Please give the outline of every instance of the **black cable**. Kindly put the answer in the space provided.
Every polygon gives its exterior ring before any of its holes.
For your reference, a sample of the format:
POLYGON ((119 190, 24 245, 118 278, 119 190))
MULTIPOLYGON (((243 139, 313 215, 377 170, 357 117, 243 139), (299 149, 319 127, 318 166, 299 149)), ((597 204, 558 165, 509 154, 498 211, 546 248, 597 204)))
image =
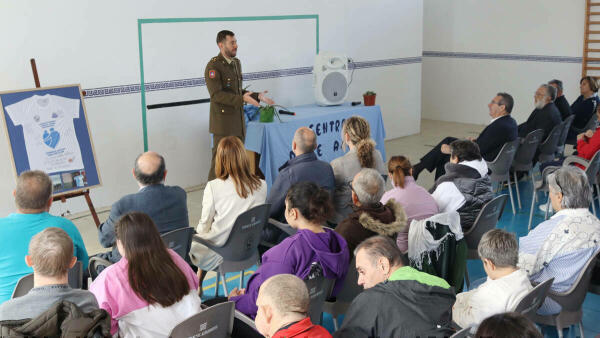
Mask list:
POLYGON ((211 99, 207 98, 205 99, 201 99, 185 101, 181 101, 165 103, 161 103, 157 104, 147 105, 147 109, 156 109, 163 108, 180 106, 198 104, 205 103, 209 103, 211 99))

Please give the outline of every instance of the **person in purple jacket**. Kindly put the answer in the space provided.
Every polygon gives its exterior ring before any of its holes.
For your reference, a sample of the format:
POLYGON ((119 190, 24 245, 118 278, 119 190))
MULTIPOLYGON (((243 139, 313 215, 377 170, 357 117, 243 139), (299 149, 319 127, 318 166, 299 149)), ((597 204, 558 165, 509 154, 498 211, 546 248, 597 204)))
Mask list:
POLYGON ((293 274, 302 279, 307 278, 312 263, 317 262, 322 266, 325 278, 336 279, 333 290, 332 296, 337 295, 341 288, 349 266, 349 254, 346 241, 331 229, 322 226, 334 210, 328 191, 311 182, 302 182, 292 186, 288 191, 285 200, 285 218, 289 225, 298 230, 296 234, 285 239, 279 244, 264 253, 262 257, 262 264, 250 278, 246 289, 233 289, 229 295, 229 300, 236 302, 236 309, 254 319, 257 312, 256 301, 260 287, 269 277, 280 274, 293 274))

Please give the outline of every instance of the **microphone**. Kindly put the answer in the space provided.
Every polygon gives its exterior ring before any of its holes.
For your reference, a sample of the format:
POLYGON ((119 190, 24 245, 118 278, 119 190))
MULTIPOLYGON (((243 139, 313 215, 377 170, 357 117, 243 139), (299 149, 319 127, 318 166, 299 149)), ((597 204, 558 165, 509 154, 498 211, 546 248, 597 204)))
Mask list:
POLYGON ((287 115, 291 115, 295 116, 296 114, 297 113, 285 110, 279 110, 278 113, 280 114, 287 115))

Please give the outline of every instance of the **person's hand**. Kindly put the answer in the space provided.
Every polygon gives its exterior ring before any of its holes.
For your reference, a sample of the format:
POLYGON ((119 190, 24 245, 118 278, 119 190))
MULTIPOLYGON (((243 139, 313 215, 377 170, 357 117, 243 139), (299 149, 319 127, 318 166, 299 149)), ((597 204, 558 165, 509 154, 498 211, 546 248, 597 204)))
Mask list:
POLYGON ((476 138, 474 137, 468 137, 467 139, 472 142, 475 142, 476 140, 476 138))
POLYGON ((584 135, 585 135, 585 137, 589 138, 593 137, 594 133, 594 131, 592 130, 587 130, 584 135))
POLYGON ((578 141, 583 139, 585 135, 585 133, 582 133, 577 135, 577 139, 578 141))
POLYGON ((229 293, 228 298, 229 299, 231 299, 233 297, 244 295, 246 289, 241 289, 235 288, 229 293))
POLYGON ((266 103, 270 105, 273 105, 275 102, 271 99, 265 95, 268 91, 263 91, 265 92, 259 93, 259 100, 266 103))
MULTIPOLYGON (((251 96, 253 93, 254 92, 248 91, 243 96, 243 101, 256 107, 258 107, 260 106, 258 101, 257 101, 251 96)), ((259 96, 260 98, 260 95, 259 96)))
POLYGON ((442 144, 441 147, 441 152, 444 154, 449 154, 447 155, 451 154, 451 150, 449 145, 445 144, 442 144))

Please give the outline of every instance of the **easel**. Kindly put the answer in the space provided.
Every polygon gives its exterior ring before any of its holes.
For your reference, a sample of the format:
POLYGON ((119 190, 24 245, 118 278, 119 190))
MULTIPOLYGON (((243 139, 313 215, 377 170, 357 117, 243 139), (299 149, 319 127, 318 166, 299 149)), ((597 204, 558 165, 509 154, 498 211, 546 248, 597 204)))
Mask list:
MULTIPOLYGON (((53 201, 58 201, 59 199, 62 203, 66 203, 67 199, 80 196, 84 196, 94 221, 97 227, 99 227, 100 223, 99 219, 92 202, 89 193, 89 189, 70 193, 60 194, 62 195, 53 196, 53 201)), ((40 88, 41 87, 37 70, 36 63, 33 57, 30 61, 36 88, 40 88)), ((82 92, 83 96, 86 95, 85 91, 82 92)))

